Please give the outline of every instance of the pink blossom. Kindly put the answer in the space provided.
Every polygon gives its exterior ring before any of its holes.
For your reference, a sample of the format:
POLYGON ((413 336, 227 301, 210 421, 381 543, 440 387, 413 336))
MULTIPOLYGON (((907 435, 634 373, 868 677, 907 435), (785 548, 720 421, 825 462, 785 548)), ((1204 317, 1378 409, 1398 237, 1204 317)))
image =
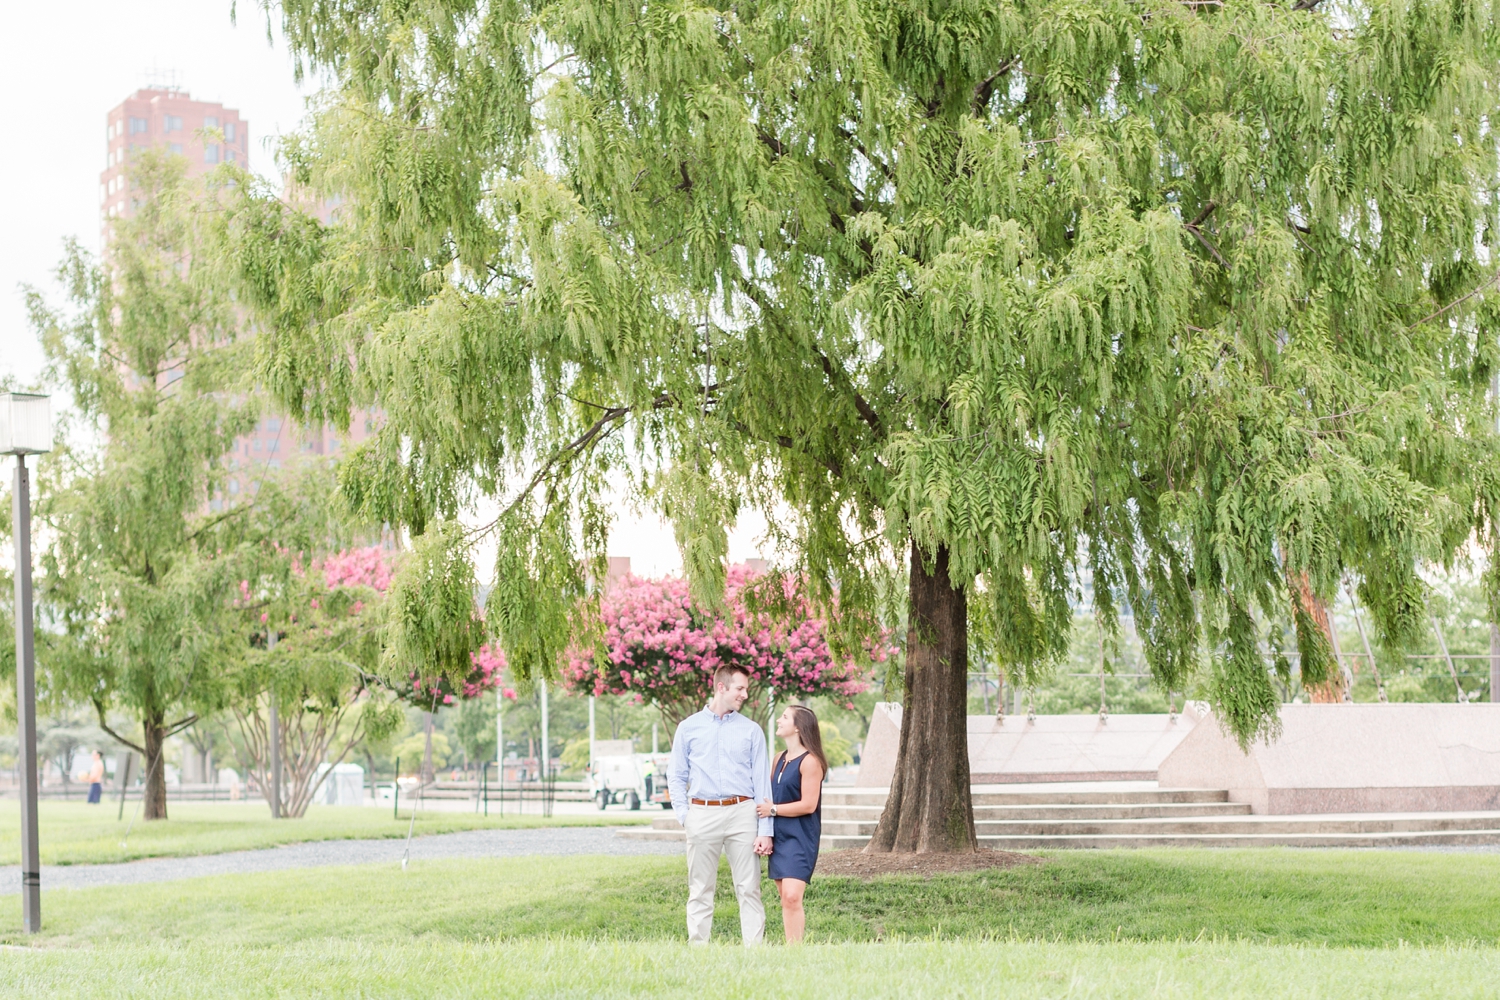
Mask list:
MULTIPOLYGON (((723 663, 734 663, 748 670, 753 683, 774 686, 780 695, 802 696, 831 692, 849 696, 866 689, 866 671, 852 658, 834 658, 825 638, 825 622, 813 615, 806 599, 789 584, 790 616, 785 621, 749 609, 743 592, 757 575, 746 566, 732 566, 729 571, 723 611, 712 614, 692 605, 686 581, 675 577, 656 580, 627 577, 608 592, 601 601, 602 657, 586 649, 571 650, 562 672, 565 687, 579 693, 630 693, 639 701, 646 697, 680 706, 701 705, 711 692, 712 674, 723 663)), ((871 659, 882 660, 888 655, 888 644, 881 642, 868 651, 871 659)))
POLYGON ((364 587, 383 593, 389 588, 392 577, 392 570, 385 550, 377 546, 352 549, 329 556, 323 562, 324 584, 331 589, 342 587, 364 587))

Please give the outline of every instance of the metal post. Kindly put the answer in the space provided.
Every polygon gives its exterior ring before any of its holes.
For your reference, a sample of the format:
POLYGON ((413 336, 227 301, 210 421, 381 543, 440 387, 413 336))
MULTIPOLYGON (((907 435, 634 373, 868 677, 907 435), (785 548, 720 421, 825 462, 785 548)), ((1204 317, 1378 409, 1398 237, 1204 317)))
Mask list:
POLYGON ((35 681, 29 476, 23 455, 17 455, 13 484, 13 536, 16 559, 14 611, 17 691, 18 757, 21 782, 21 881, 23 925, 26 934, 38 933, 41 928, 39 838, 37 810, 39 774, 37 764, 35 698, 35 681))
POLYGON ((1446 645, 1446 641, 1437 618, 1434 615, 1432 619, 1442 655, 1446 662, 1457 691, 1457 702, 1465 705, 1468 701, 1467 695, 1463 689, 1459 679, 1451 656, 1446 645))
MULTIPOLYGON (((273 820, 281 818, 281 741, 275 689, 273 684, 269 693, 269 777, 271 797, 271 811, 273 820)), ((268 628, 266 642, 267 653, 273 652, 277 639, 277 632, 275 628, 268 628)))
POLYGON ((129 785, 130 771, 135 755, 133 751, 128 751, 124 756, 124 762, 120 769, 121 785, 117 821, 123 821, 123 810, 129 785))
POLYGON ((399 790, 400 760, 399 755, 395 760, 395 780, 393 786, 393 821, 399 819, 399 790))
POLYGON ((596 737, 596 696, 589 696, 589 703, 588 728, 589 750, 588 766, 591 773, 594 765, 594 748, 596 737))
POLYGON ((654 755, 658 754, 658 724, 653 721, 652 728, 652 754, 654 755))
POLYGON ((1327 616, 1330 641, 1336 661, 1340 669, 1345 685, 1343 696, 1343 702, 1352 703, 1352 696, 1353 680, 1352 673, 1343 654, 1338 640, 1336 624, 1333 618, 1332 609, 1329 607, 1327 616))
POLYGON ((1383 682, 1364 628, 1352 585, 1346 579, 1345 587, 1351 601, 1351 606, 1355 620, 1377 687, 1378 700, 1383 704, 1388 701, 1383 682))

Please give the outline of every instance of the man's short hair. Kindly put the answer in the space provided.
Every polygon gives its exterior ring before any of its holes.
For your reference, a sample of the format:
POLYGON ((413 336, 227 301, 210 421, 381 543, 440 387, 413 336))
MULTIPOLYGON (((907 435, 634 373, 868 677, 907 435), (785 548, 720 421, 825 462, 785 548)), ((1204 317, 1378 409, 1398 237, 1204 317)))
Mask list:
POLYGON ((717 689, 722 686, 727 686, 734 675, 741 675, 749 679, 749 673, 744 667, 733 664, 726 664, 717 668, 714 674, 714 688, 717 689))

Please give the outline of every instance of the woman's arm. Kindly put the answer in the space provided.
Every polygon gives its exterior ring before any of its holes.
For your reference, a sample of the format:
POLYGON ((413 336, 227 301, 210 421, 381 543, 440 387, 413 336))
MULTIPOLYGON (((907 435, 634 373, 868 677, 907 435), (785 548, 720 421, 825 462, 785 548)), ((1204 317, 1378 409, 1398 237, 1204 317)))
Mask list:
POLYGON ((819 803, 823 773, 822 767, 810 753, 801 757, 800 768, 802 796, 797 802, 777 805, 777 815, 787 817, 809 815, 817 809, 819 803))

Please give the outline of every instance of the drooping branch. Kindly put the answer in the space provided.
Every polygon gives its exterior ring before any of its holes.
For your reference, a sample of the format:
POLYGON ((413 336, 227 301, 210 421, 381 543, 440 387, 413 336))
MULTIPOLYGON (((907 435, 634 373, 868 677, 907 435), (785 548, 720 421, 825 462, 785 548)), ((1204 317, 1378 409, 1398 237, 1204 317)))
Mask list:
POLYGON ((825 374, 831 383, 840 382, 851 396, 855 407, 861 417, 872 428, 878 440, 885 440, 885 430, 878 414, 843 371, 835 367, 827 355, 822 350, 816 350, 825 374))
POLYGON ((994 87, 998 80, 1010 72, 1012 68, 1018 64, 1020 59, 1019 55, 1014 55, 1002 63, 996 71, 975 86, 972 101, 973 111, 976 116, 980 116, 988 106, 992 96, 994 87))
POLYGON ((1206 239, 1201 230, 1202 224, 1214 211, 1218 207, 1216 201, 1210 200, 1204 206, 1197 216, 1190 222, 1183 225, 1226 271, 1230 270, 1230 265, 1215 247, 1206 239))
POLYGON ((101 701, 95 700, 94 704, 98 715, 100 728, 121 744, 143 755, 147 752, 143 746, 125 738, 114 730, 106 720, 104 710, 101 701))

